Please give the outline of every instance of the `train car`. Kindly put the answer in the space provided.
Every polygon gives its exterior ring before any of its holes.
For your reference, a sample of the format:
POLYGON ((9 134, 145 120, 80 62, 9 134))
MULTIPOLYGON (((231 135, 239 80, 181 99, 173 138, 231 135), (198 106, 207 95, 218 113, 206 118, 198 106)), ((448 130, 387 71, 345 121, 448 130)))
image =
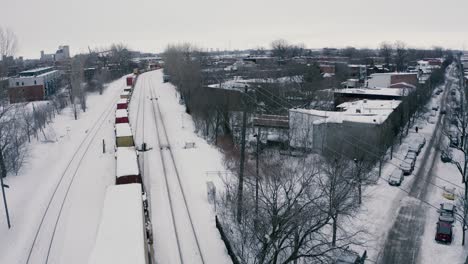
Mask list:
POLYGON ((102 215, 97 234, 96 240, 89 259, 88 264, 149 264, 146 232, 141 189, 141 184, 127 184, 121 185, 109 186, 106 191, 102 215))
POLYGON ((123 99, 129 99, 131 95, 131 93, 127 91, 123 91, 120 95, 120 98, 123 99))
POLYGON ((117 109, 116 112, 115 116, 116 114, 115 122, 116 124, 123 123, 129 123, 129 119, 127 110, 125 109, 117 109))
POLYGON ((129 123, 118 123, 120 124, 115 124, 116 144, 117 147, 132 147, 134 146, 134 142, 132 132, 129 123))
POLYGON ((138 164, 138 156, 135 147, 118 147, 115 154, 116 160, 116 185, 122 184, 137 183, 142 183, 141 177, 138 164))
POLYGON ((117 109, 128 109, 128 100, 126 99, 120 99, 117 103, 117 109))
POLYGON ((128 76, 126 79, 127 86, 130 86, 130 88, 133 84, 134 80, 134 76, 128 76))

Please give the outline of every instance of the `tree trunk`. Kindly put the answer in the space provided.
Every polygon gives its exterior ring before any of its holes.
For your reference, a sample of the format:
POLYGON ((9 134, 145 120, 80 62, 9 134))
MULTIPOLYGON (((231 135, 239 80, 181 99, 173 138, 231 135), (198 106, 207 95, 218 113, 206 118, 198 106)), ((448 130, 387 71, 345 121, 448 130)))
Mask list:
POLYGON ((331 218, 333 218, 332 233, 332 245, 333 247, 336 246, 337 229, 337 222, 338 214, 337 214, 335 215, 331 218))
POLYGON ((245 110, 243 112, 243 121, 242 125, 241 142, 240 165, 238 189, 237 213, 237 219, 238 223, 241 223, 242 218, 243 192, 244 170, 245 150, 246 125, 247 121, 247 114, 245 110))

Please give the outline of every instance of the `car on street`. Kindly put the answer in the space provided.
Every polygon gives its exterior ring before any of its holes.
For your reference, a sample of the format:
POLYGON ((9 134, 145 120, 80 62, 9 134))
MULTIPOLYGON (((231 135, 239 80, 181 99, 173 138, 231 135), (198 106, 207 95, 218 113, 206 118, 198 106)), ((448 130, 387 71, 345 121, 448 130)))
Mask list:
POLYGON ((443 115, 447 113, 447 111, 445 110, 441 110, 440 113, 441 114, 443 115))
POLYGON ((358 264, 363 263, 361 260, 360 256, 356 253, 352 252, 343 252, 334 263, 337 264, 358 264))
POLYGON ((436 227, 436 231, 435 240, 439 242, 446 243, 451 243, 452 241, 452 224, 447 222, 442 221, 438 221, 436 227))
POLYGON ((450 162, 451 162, 452 158, 451 160, 451 156, 449 152, 447 151, 442 151, 441 154, 441 161, 445 163, 450 162))
POLYGON ((434 105, 433 107, 432 105, 432 110, 437 111, 439 110, 439 106, 438 105, 434 105))
POLYGON ((409 144, 408 148, 408 152, 413 152, 417 155, 419 155, 421 148, 420 149, 420 144, 417 142, 413 142, 409 144))
POLYGON ((417 155, 416 154, 415 152, 410 151, 409 150, 405 156, 405 160, 407 158, 414 160, 416 160, 417 155))
POLYGON ((388 181, 389 184, 393 186, 400 186, 404 178, 404 172, 399 168, 397 168, 393 170, 393 171, 390 175, 388 181))
POLYGON ((455 220, 455 216, 456 208, 454 204, 447 202, 440 204, 439 215, 439 221, 447 222, 449 223, 453 223, 455 220))
POLYGON ((458 137, 453 135, 449 135, 449 138, 450 142, 449 146, 454 148, 457 147, 458 147, 459 143, 458 137))
POLYGON ((404 175, 409 175, 411 174, 413 170, 413 166, 411 165, 411 161, 409 160, 408 162, 406 159, 400 163, 400 169, 403 171, 404 175))

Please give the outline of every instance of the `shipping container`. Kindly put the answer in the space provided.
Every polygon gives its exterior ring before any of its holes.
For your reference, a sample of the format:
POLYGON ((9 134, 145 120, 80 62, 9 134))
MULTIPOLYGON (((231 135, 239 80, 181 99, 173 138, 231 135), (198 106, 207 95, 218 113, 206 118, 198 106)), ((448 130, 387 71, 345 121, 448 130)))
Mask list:
POLYGON ((126 78, 127 86, 132 86, 133 85, 134 77, 133 76, 129 76, 126 78))
POLYGON ((115 125, 116 141, 117 148, 118 147, 130 147, 134 146, 134 142, 132 132, 129 124, 127 123, 120 123, 115 125))
POLYGON ((120 99, 117 103, 117 109, 127 109, 128 107, 128 100, 126 99, 120 99))
POLYGON ((127 110, 125 109, 117 109, 116 111, 116 115, 115 122, 116 124, 123 123, 129 123, 129 119, 127 110))

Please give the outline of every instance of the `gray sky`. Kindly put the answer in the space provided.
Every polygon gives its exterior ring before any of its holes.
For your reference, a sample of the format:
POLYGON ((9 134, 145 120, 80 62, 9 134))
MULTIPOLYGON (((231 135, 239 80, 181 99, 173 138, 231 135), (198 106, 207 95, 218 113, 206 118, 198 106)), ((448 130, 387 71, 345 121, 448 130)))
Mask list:
POLYGON ((165 1, 155 0, 0 0, 0 6, 3 12, 0 18, 0 26, 11 28, 17 35, 20 43, 18 55, 22 55, 28 58, 38 58, 41 49, 48 53, 54 52, 60 44, 69 44, 72 54, 87 51, 87 47, 103 47, 115 42, 125 43, 132 49, 153 52, 162 52, 168 43, 191 42, 203 48, 238 49, 253 48, 261 46, 268 47, 271 41, 281 37, 292 43, 303 43, 309 48, 354 46, 375 48, 384 40, 390 41, 401 40, 413 47, 431 47, 435 45, 459 49, 468 48, 468 0, 332 0, 229 0, 169 0, 165 1))

